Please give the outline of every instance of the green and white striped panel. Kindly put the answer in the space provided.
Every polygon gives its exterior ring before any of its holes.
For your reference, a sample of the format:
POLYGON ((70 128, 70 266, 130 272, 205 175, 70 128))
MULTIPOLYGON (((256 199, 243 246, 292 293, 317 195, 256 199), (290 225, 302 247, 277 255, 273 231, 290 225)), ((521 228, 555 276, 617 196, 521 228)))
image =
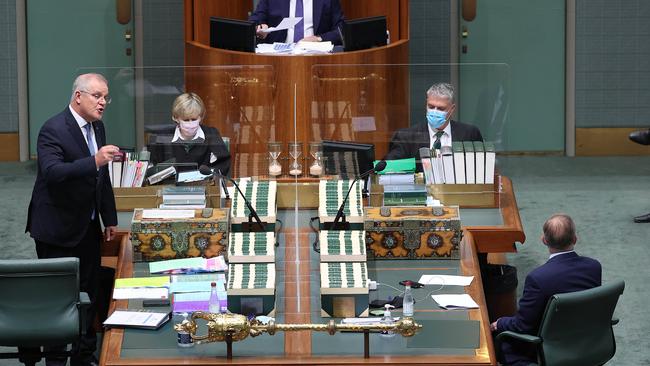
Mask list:
POLYGON ((348 231, 344 230, 338 230, 330 231, 322 230, 319 235, 319 239, 321 251, 321 260, 324 260, 323 257, 332 256, 337 256, 340 261, 361 261, 365 260, 366 251, 365 248, 365 231, 359 230, 352 230, 348 231), (350 259, 346 260, 346 257, 350 257, 350 259))
MULTIPOLYGON (((271 218, 270 222, 275 222, 276 212, 276 205, 277 181, 252 181, 249 179, 240 179, 238 183, 240 188, 260 217, 271 218)), ((247 219, 250 212, 246 206, 244 201, 238 193, 234 193, 232 201, 231 217, 238 218, 243 218, 247 219)))
POLYGON ((229 259, 232 263, 234 258, 248 258, 248 260, 236 260, 240 262, 274 262, 275 246, 275 236, 274 232, 252 232, 248 233, 236 232, 231 232, 229 235, 229 245, 228 249, 229 255, 229 259), (264 257, 264 260, 256 260, 256 258, 264 257))
POLYGON ((367 266, 365 262, 323 262, 320 264, 321 278, 321 294, 368 293, 368 281, 367 266))
MULTIPOLYGON (((338 210, 345 197, 350 185, 354 180, 320 180, 319 187, 319 217, 335 217, 338 210)), ((355 216, 359 217, 363 216, 363 206, 362 195, 363 183, 360 179, 355 185, 351 192, 347 202, 344 208, 344 214, 347 216, 355 216)))
POLYGON ((267 295, 274 294, 275 290, 275 263, 255 263, 235 264, 231 263, 229 266, 227 291, 228 295, 267 295))

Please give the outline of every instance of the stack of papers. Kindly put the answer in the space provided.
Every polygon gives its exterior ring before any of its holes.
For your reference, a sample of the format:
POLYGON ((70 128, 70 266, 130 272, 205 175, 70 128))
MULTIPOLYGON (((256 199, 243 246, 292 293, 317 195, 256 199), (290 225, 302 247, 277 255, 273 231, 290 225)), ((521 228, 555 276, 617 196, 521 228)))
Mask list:
POLYGON ((334 47, 332 43, 328 41, 322 42, 312 42, 302 41, 297 43, 293 51, 293 54, 316 54, 331 53, 334 47))
POLYGON ((224 271, 227 269, 227 265, 223 256, 219 256, 207 259, 202 257, 185 258, 153 262, 149 262, 149 272, 152 273, 180 274, 186 273, 209 272, 215 272, 224 271))
POLYGON ((457 286, 469 286, 473 280, 474 276, 465 276, 443 275, 422 275, 418 282, 425 285, 434 285, 457 286))
POLYGON ((446 295, 432 295, 433 300, 441 307, 445 309, 471 309, 479 307, 477 303, 472 299, 470 295, 466 294, 448 294, 446 295))
POLYGON ((225 275, 222 273, 213 273, 209 274, 187 275, 180 275, 172 276, 172 281, 170 285, 170 292, 173 293, 173 312, 177 313, 199 311, 209 311, 209 302, 211 291, 211 283, 216 281, 217 294, 221 311, 225 312, 227 309, 227 296, 225 286, 225 275))
POLYGON ((113 291, 113 298, 117 300, 126 299, 168 299, 169 276, 158 276, 156 277, 140 277, 115 279, 115 287, 113 291))
POLYGON ((113 326, 130 327, 148 329, 156 329, 166 323, 170 318, 170 313, 147 312, 139 311, 132 311, 116 310, 102 323, 106 326, 113 326))

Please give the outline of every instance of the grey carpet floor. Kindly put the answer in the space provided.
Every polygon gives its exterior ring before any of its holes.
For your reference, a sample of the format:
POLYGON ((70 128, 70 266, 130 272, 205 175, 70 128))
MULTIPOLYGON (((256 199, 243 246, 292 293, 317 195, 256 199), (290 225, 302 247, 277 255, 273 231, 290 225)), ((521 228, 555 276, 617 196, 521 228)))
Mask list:
MULTIPOLYGON (((572 216, 576 222, 579 239, 576 249, 580 254, 599 259, 603 266, 603 282, 621 279, 626 281, 626 289, 617 307, 616 315, 621 321, 615 328, 618 352, 609 365, 650 365, 650 342, 646 336, 650 325, 650 306, 648 306, 650 286, 650 224, 636 224, 631 221, 633 216, 650 212, 650 157, 578 158, 552 157, 500 157, 498 162, 501 173, 512 179, 521 216, 527 239, 523 245, 518 245, 518 253, 508 255, 509 263, 518 267, 519 296, 526 273, 547 260, 548 253, 540 241, 541 227, 546 218, 556 212, 563 212, 572 216)), ((24 232, 27 208, 37 168, 34 162, 23 163, 0 163, 0 238, 2 247, 0 258, 35 258, 33 243, 24 232)), ((14 360, 0 360, 0 366, 20 364, 14 360)))

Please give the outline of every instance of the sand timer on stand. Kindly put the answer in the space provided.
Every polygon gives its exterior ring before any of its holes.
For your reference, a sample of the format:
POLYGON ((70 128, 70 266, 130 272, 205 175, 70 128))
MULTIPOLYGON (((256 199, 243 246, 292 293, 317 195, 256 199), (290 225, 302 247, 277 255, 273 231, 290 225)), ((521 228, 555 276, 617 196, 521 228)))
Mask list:
POLYGON ((310 154, 313 160, 310 166, 309 171, 311 176, 321 176, 324 170, 323 163, 322 159, 323 155, 322 143, 316 142, 310 142, 310 154))
POLYGON ((268 142, 268 150, 270 158, 269 166, 268 171, 269 176, 274 177, 280 176, 282 173, 282 167, 279 161, 279 157, 281 154, 282 144, 278 142, 268 142))
POLYGON ((288 144, 289 149, 289 153, 291 160, 289 167, 289 175, 297 177, 302 175, 302 165, 300 161, 300 158, 302 154, 302 146, 303 146, 302 142, 292 142, 288 144))

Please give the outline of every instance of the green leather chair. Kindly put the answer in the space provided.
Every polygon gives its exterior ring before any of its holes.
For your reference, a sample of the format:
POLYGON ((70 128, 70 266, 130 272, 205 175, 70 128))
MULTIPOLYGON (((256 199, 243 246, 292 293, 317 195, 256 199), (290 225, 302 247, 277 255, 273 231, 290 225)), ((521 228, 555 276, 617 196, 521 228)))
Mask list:
POLYGON ((537 345, 539 365, 560 366, 580 366, 603 365, 615 355, 616 347, 612 326, 619 322, 613 315, 619 296, 623 293, 625 284, 622 280, 590 289, 571 293, 557 294, 549 299, 537 336, 507 331, 497 334, 495 346, 498 353, 501 349, 501 343, 510 338, 537 345))
MULTIPOLYGON (((81 307, 89 306, 90 302, 87 293, 79 291, 79 258, 57 258, 51 259, 0 260, 0 346, 19 347, 19 351, 15 353, 1 353, 0 358, 18 358, 27 365, 32 365, 48 354, 39 351, 41 346, 53 346, 75 343, 81 337, 86 310, 81 307)), ((64 355, 69 356, 72 352, 68 352, 64 355)))

